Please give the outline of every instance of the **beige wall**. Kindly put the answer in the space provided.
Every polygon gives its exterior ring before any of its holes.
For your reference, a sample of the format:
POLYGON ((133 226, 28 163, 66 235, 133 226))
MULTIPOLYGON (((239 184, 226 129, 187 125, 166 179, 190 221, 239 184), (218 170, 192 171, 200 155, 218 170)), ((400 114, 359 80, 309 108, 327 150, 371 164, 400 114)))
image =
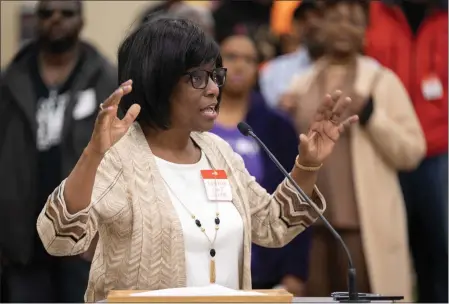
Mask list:
MULTIPOLYGON (((82 36, 95 45, 112 61, 116 62, 116 52, 119 44, 134 22, 138 18, 145 8, 156 4, 161 1, 90 1, 85 1, 85 27, 82 36)), ((21 6, 25 3, 32 6, 37 1, 1 1, 1 65, 2 67, 11 60, 18 48, 19 34, 19 19, 21 6)), ((193 3, 202 5, 207 4, 207 1, 188 1, 193 3)))

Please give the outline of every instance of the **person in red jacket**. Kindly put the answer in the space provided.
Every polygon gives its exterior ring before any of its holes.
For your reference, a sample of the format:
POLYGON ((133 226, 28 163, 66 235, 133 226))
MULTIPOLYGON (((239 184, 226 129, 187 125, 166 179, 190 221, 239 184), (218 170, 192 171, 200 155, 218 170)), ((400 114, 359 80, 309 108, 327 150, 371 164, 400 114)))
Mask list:
POLYGON ((390 0, 388 1, 372 1, 370 9, 370 26, 367 32, 365 47, 366 54, 376 59, 383 65, 393 70, 399 77, 407 89, 426 137, 427 149, 427 157, 414 172, 401 173, 401 183, 408 213, 410 245, 417 275, 418 297, 419 302, 448 302, 448 236, 447 232, 448 198, 448 87, 448 23, 447 0, 390 0))

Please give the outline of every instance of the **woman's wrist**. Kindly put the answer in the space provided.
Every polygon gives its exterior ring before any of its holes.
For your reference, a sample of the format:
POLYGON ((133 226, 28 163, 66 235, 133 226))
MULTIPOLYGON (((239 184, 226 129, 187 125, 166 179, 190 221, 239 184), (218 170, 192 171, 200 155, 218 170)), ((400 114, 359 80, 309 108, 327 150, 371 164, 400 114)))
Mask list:
POLYGON ((306 162, 299 157, 299 155, 298 155, 295 160, 295 167, 302 171, 315 172, 320 170, 322 166, 322 163, 316 164, 318 163, 314 163, 306 162))
POLYGON ((318 169, 315 168, 321 165, 319 165, 308 163, 307 162, 307 166, 301 163, 301 158, 296 157, 295 165, 291 173, 292 177, 299 186, 309 197, 312 195, 315 184, 317 180, 318 174, 318 169), (311 169, 302 169, 300 168, 313 168, 311 169))
POLYGON ((97 151, 92 147, 90 143, 86 146, 86 147, 83 152, 83 156, 92 161, 100 163, 102 159, 103 159, 105 154, 97 151))

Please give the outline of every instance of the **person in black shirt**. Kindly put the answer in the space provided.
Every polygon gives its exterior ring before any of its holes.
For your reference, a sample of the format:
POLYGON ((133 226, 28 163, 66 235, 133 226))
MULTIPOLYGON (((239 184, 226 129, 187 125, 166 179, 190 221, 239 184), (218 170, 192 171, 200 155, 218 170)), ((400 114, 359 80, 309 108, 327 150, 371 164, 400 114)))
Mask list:
POLYGON ((1 302, 82 302, 87 283, 91 260, 96 242, 85 255, 61 258, 49 256, 45 251, 36 232, 36 220, 49 195, 63 177, 68 175, 90 139, 99 105, 116 87, 117 77, 115 68, 92 46, 78 39, 83 26, 82 1, 40 1, 37 6, 37 37, 19 51, 1 76, 0 136, 0 178, 2 189, 0 193, 0 246, 1 302))

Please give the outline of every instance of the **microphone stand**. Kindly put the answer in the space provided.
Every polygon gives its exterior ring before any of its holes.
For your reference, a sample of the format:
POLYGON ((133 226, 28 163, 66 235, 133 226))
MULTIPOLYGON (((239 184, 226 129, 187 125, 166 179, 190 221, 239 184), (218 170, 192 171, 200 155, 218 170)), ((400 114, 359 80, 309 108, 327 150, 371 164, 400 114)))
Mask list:
POLYGON ((347 256, 348 260, 348 271, 347 275, 348 293, 348 297, 344 299, 339 300, 340 303, 368 303, 371 301, 361 296, 360 297, 356 290, 356 270, 354 266, 351 254, 345 243, 339 234, 321 213, 312 201, 297 184, 290 175, 283 167, 276 158, 266 146, 256 135, 248 126, 247 134, 242 133, 243 135, 250 136, 255 139, 258 143, 265 151, 273 162, 284 175, 293 185, 300 195, 300 197, 306 201, 314 210, 318 216, 324 223, 331 233, 339 242, 342 246, 347 256))

